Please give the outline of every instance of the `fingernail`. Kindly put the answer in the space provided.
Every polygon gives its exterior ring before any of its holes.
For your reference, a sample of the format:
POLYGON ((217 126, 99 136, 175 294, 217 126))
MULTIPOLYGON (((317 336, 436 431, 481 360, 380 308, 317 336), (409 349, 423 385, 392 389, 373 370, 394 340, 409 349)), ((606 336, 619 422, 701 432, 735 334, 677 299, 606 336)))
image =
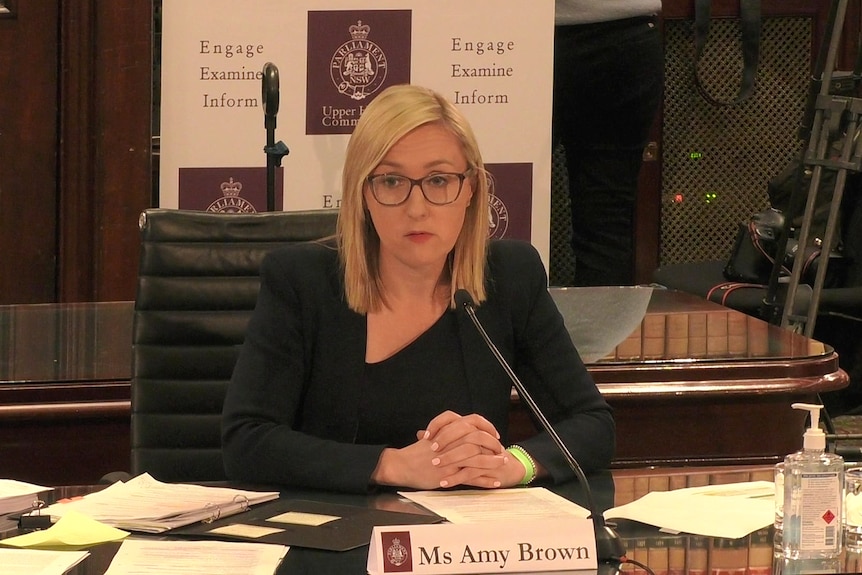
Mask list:
POLYGON ((501 482, 497 481, 495 481, 493 485, 495 488, 499 488, 501 486, 501 482))
POLYGON ((439 444, 436 442, 434 442, 431 447, 432 451, 436 451, 439 447, 439 444))
POLYGON ((429 431, 427 430, 426 430, 423 436, 424 439, 429 439, 430 435, 429 431))
POLYGON ((448 481, 443 480, 443 481, 440 482, 440 486, 443 487, 447 487, 449 485, 448 481))
POLYGON ((432 465, 436 466, 440 464, 440 460, 439 458, 435 458, 433 459, 432 460, 432 465))

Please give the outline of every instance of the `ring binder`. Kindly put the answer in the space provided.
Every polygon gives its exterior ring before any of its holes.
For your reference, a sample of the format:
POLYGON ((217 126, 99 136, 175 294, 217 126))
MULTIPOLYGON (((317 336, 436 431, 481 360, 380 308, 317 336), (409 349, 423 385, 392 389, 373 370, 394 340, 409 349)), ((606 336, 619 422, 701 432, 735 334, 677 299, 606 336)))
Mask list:
POLYGON ((249 507, 249 502, 248 497, 242 494, 237 494, 233 499, 233 503, 240 503, 240 512, 248 511, 249 507))
POLYGON ((219 519, 221 515, 221 507, 218 505, 214 505, 211 503, 207 503, 204 507, 205 511, 207 509, 214 508, 215 512, 211 515, 201 520, 202 523, 211 523, 219 519))
POLYGON ((233 488, 185 484, 161 483, 145 473, 124 482, 120 482, 71 502, 49 506, 45 514, 58 518, 71 511, 77 511, 113 527, 126 530, 150 533, 160 533, 179 527, 202 522, 209 523, 247 509, 251 506, 278 498, 279 491, 268 492, 246 491, 233 488))

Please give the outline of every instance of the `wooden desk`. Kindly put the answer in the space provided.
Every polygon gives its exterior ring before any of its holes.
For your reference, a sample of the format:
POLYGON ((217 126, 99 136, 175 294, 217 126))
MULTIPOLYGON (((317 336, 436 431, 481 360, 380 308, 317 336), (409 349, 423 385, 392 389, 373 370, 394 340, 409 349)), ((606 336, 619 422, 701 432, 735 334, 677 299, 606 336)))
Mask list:
MULTIPOLYGON (((618 467, 653 465, 716 465, 734 463, 772 463, 800 447, 806 413, 791 409, 792 402, 815 402, 817 394, 846 387, 849 376, 839 368, 837 354, 828 346, 731 309, 682 292, 657 289, 652 292, 647 311, 634 332, 605 357, 587 366, 603 394, 614 409, 617 428, 617 453, 614 464, 618 467)), ((513 416, 513 431, 516 436, 534 432, 522 406, 513 416)), ((569 288, 592 290, 621 288, 569 288)))
MULTIPOLYGON (((768 463, 799 447, 805 414, 789 408, 793 401, 813 401, 817 393, 845 387, 848 376, 838 368, 837 356, 829 347, 737 312, 680 292, 655 290, 645 316, 634 333, 606 357, 588 366, 602 391, 616 411, 618 445, 616 466, 716 464, 737 460, 752 463, 768 463)), ((94 483, 105 473, 129 468, 130 387, 133 302, 0 306, 0 460, 5 476, 47 485, 94 483)), ((533 432, 531 423, 516 401, 511 426, 513 439, 533 432)))
POLYGON ((0 459, 4 476, 45 485, 83 484, 96 483, 103 474, 129 468, 130 388, 133 302, 106 302, 100 303, 17 305, 0 306, 0 459))

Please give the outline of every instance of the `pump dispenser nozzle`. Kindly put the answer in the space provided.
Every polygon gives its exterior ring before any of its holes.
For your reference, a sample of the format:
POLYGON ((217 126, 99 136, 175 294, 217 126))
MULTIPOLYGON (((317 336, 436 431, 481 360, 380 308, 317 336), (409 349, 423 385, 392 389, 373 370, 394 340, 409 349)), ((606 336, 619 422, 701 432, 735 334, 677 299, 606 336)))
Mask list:
POLYGON ((803 449, 808 450, 825 451, 826 443, 826 437, 824 431, 819 428, 820 411, 823 407, 822 405, 802 403, 794 403, 790 406, 794 409, 808 410, 810 418, 810 427, 806 429, 803 438, 803 449))

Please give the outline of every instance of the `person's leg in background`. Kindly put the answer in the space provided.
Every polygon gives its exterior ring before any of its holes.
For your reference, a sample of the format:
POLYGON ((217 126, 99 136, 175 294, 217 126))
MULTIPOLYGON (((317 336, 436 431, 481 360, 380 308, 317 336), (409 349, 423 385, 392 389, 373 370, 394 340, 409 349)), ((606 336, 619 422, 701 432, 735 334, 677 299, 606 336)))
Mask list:
POLYGON ((572 210, 572 244, 575 260, 575 285, 628 285, 633 283, 633 234, 638 176, 642 161, 642 153, 663 92, 664 62, 661 36, 654 19, 644 17, 598 23, 556 27, 554 74, 554 143, 561 142, 565 148, 572 210))

